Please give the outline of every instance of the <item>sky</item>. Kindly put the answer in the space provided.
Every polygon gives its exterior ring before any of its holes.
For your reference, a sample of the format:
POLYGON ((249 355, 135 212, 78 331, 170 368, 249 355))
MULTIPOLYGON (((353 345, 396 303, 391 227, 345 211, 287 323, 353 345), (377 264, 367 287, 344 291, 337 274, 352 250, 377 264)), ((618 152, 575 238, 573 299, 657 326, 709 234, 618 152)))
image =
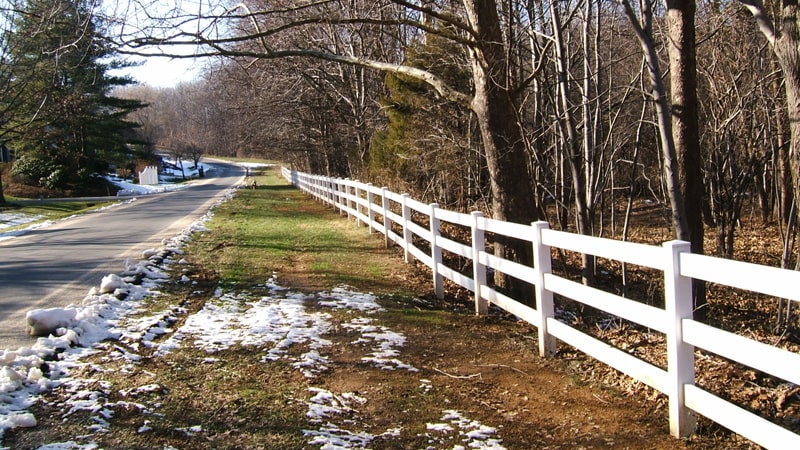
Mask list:
MULTIPOLYGON (((124 35, 139 28, 157 33, 156 29, 151 28, 155 17, 166 17, 183 14, 182 18, 175 20, 180 22, 192 17, 200 10, 206 11, 212 4, 195 0, 183 0, 176 2, 104 2, 102 8, 109 17, 113 17, 122 28, 116 27, 111 30, 112 34, 120 33, 124 35)), ((144 62, 144 65, 122 69, 121 73, 130 75, 141 83, 156 87, 173 87, 179 83, 193 81, 200 73, 209 58, 173 58, 154 56, 147 57, 139 56, 120 56, 131 62, 144 62)), ((154 55, 166 53, 193 55, 198 51, 196 46, 171 46, 167 45, 162 48, 156 46, 141 48, 135 50, 154 55)), ((169 34, 175 32, 175 27, 164 28, 164 32, 169 34)), ((190 20, 183 27, 198 26, 190 20)), ((125 40, 142 35, 126 35, 125 40)), ((192 32, 193 28, 186 31, 192 32)))
POLYGON ((200 75, 202 67, 202 61, 191 59, 183 59, 160 57, 151 57, 138 60, 144 62, 142 66, 131 67, 121 70, 122 74, 130 75, 139 82, 153 87, 164 88, 174 87, 182 82, 190 82, 200 75))
MULTIPOLYGON (((94 450, 98 447, 93 438, 107 431, 113 419, 115 404, 108 401, 108 393, 97 389, 95 380, 83 379, 69 372, 96 348, 124 341, 126 352, 112 352, 128 367, 134 368, 143 357, 133 351, 139 348, 151 349, 153 358, 166 357, 177 349, 191 347, 204 349, 208 356, 201 362, 212 367, 217 360, 215 354, 236 345, 250 347, 263 354, 262 361, 284 360, 310 381, 326 370, 333 344, 326 336, 333 327, 332 316, 328 311, 348 310, 350 320, 341 325, 355 334, 354 342, 363 352, 362 361, 382 370, 418 372, 417 368, 403 361, 402 354, 406 336, 380 324, 371 315, 383 310, 374 294, 358 292, 344 286, 313 295, 316 307, 309 311, 305 306, 312 297, 280 285, 275 273, 264 281, 268 295, 254 295, 245 291, 217 288, 213 298, 201 310, 191 314, 174 304, 158 311, 148 310, 148 300, 158 296, 158 286, 170 279, 167 273, 174 265, 186 264, 182 249, 194 234, 208 231, 205 224, 212 216, 215 207, 235 195, 236 187, 203 216, 161 247, 144 251, 141 261, 128 263, 120 274, 108 274, 80 303, 61 308, 29 311, 29 324, 54 330, 49 337, 38 338, 32 347, 0 350, 0 449, 4 449, 2 439, 6 429, 36 427, 37 419, 28 409, 48 390, 61 386, 72 396, 62 403, 66 412, 89 411, 94 422, 82 435, 43 445, 39 450, 94 450), (171 327, 179 315, 186 315, 183 325, 176 329, 171 327), (134 278, 141 278, 140 284, 131 284, 134 278), (128 294, 123 301, 118 298, 122 292, 128 294), (44 372, 40 369, 44 363, 50 368, 44 372), (299 346, 304 352, 291 351, 299 346)), ((391 427, 379 434, 369 433, 354 420, 354 411, 370 400, 353 392, 333 392, 310 383, 305 395, 297 394, 305 406, 309 427, 302 432, 309 445, 325 450, 368 448, 375 438, 389 439, 402 433, 402 426, 391 427)), ((471 419, 461 411, 443 408, 439 421, 427 423, 428 448, 504 450, 498 429, 471 419)), ((126 405, 142 412, 139 434, 151 431, 147 417, 158 413, 159 403, 126 405)), ((156 384, 121 387, 134 398, 136 393, 162 389, 156 384)), ((203 425, 198 424, 177 431, 202 440, 203 425)), ((431 381, 420 377, 419 391, 426 392, 433 388, 431 381)), ((137 185, 124 184, 124 189, 135 190, 137 185)), ((191 282, 185 276, 176 282, 191 282)), ((143 192, 152 192, 153 187, 143 188, 143 192)))

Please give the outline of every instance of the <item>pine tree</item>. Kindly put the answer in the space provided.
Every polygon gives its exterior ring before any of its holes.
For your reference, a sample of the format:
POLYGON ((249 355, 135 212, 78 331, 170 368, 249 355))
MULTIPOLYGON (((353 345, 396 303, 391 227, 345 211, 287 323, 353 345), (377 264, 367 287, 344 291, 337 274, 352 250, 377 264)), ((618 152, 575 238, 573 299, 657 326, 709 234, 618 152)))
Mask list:
POLYGON ((16 104, 10 110, 8 129, 15 130, 10 141, 19 158, 15 163, 13 173, 33 182, 51 188, 84 184, 94 172, 106 169, 109 163, 121 161, 127 151, 127 144, 134 141, 135 124, 125 119, 127 113, 144 106, 141 102, 112 97, 113 88, 133 83, 129 78, 110 76, 110 71, 123 65, 115 56, 113 49, 107 45, 102 33, 102 22, 93 9, 93 4, 83 0, 34 0, 27 3, 25 10, 15 21, 10 51, 16 62, 11 79, 11 88, 15 93, 16 104))

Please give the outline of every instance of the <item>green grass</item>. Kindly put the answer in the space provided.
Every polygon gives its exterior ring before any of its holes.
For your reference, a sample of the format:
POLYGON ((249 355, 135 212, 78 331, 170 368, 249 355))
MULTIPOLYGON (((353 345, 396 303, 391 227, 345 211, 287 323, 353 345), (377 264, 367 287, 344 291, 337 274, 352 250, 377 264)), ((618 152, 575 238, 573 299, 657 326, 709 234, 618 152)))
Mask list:
POLYGON ((11 231, 22 228, 48 220, 59 220, 77 214, 85 213, 111 204, 114 202, 97 202, 75 201, 44 203, 15 204, 15 200, 24 200, 11 197, 6 197, 7 204, 0 206, 0 213, 24 214, 30 216, 39 216, 36 220, 17 226, 6 228, 3 231, 11 231))
MULTIPOLYGON (((153 349, 137 340, 100 342, 73 374, 109 400, 105 406, 114 411, 108 433, 87 434, 87 426, 97 426, 88 411, 65 412, 66 390, 55 390, 33 406, 39 426, 9 431, 0 445, 18 449, 40 448, 44 443, 91 439, 99 448, 282 449, 319 448, 305 432, 326 426, 309 420, 307 399, 312 395, 309 388, 320 387, 335 393, 351 392, 369 400, 332 420, 376 436, 369 448, 387 449, 453 448, 464 444, 462 433, 432 433, 427 424, 442 421, 444 410, 462 410, 469 418, 497 428, 506 448, 581 448, 609 446, 594 437, 606 428, 576 435, 589 404, 604 403, 593 417, 608 416, 616 426, 603 436, 621 437, 625 448, 649 448, 659 432, 646 420, 631 428, 621 392, 602 385, 595 395, 574 371, 553 372, 556 361, 542 362, 535 357, 533 340, 531 328, 514 321, 474 316, 469 308, 444 311, 422 296, 430 294, 430 276, 409 270, 398 249, 383 249, 383 240, 292 188, 272 169, 255 175, 260 188, 240 190, 234 198, 217 207, 207 226, 213 231, 195 234, 183 257, 189 263, 173 265, 173 282, 160 284, 159 295, 144 302, 140 317, 174 316, 176 331, 195 311, 220 300, 214 293, 219 286, 227 292, 242 293, 242 307, 267 292, 262 283, 276 271, 281 285, 297 290, 317 291, 347 282, 357 290, 377 293, 384 311, 369 315, 370 322, 405 336, 401 359, 421 371, 381 370, 363 361, 372 350, 349 325, 356 316, 349 310, 330 310, 314 304, 312 295, 305 303, 312 312, 323 312, 330 326, 324 334, 333 344, 325 350, 327 369, 314 379, 305 379, 289 360, 264 360, 266 348, 239 344, 211 354, 187 341, 166 355, 155 355, 153 349), (119 355, 126 347, 144 357, 134 364, 119 355), (203 429, 195 437, 187 436, 186 429, 200 425, 203 429), (134 394, 132 388, 153 385, 157 388, 134 394), (648 435, 629 439, 635 430, 647 430, 648 435), (174 281, 185 274, 192 283, 174 281), (423 377, 430 388, 420 387, 423 377)), ((309 349, 306 344, 289 349, 294 356, 309 349)))
MULTIPOLYGON (((368 431, 379 433, 413 417, 403 448, 424 448, 425 423, 439 418, 443 397, 419 393, 419 374, 403 371, 388 378, 387 372, 364 364, 359 357, 370 349, 351 342, 356 337, 344 327, 333 326, 328 337, 340 344, 332 349, 330 371, 309 382, 287 360, 264 361, 264 350, 239 345, 211 354, 188 343, 164 356, 143 358, 141 365, 127 368, 124 360, 107 356, 126 343, 107 343, 104 352, 89 357, 92 362, 103 362, 104 372, 96 375, 87 365, 85 377, 99 378, 109 385, 109 402, 131 400, 120 394, 121 388, 157 384, 159 389, 135 397, 135 401, 153 408, 158 413, 148 417, 134 409, 116 408, 110 433, 93 437, 102 448, 196 448, 235 449, 246 448, 283 449, 314 448, 304 430, 320 428, 307 418, 309 386, 361 392, 375 401, 364 406, 362 421, 374 427, 368 431), (189 440, 181 430, 200 424, 207 441, 189 440), (147 433, 137 432, 146 420, 150 429, 147 433)), ((190 314, 209 304, 222 301, 213 295, 218 286, 227 292, 248 292, 248 302, 266 292, 263 283, 277 271, 279 284, 295 290, 321 291, 346 283, 363 292, 391 293, 393 308, 384 314, 389 322, 399 322, 407 317, 421 321, 413 330, 427 330, 445 322, 447 314, 435 314, 424 320, 422 312, 400 302, 412 297, 412 286, 393 277, 406 269, 398 251, 384 249, 384 241, 285 183, 275 168, 255 174, 259 189, 241 189, 233 198, 217 207, 207 224, 211 232, 195 234, 182 255, 190 263, 173 267, 192 279, 192 283, 164 283, 159 296, 148 300, 147 310, 140 313, 143 317, 170 315, 178 305, 190 314)), ((42 439, 27 430, 14 434, 9 448, 38 448, 41 443, 85 434, 89 414, 62 417, 47 408, 55 402, 41 405, 41 425, 35 429, 42 439)), ((352 310, 325 310, 327 321, 339 324, 353 320, 352 310)), ((179 327, 186 316, 178 313, 174 328, 179 327)), ((291 352, 307 351, 301 345, 291 352)))
POLYGON ((300 282, 301 286, 324 288, 342 284, 369 287, 391 270, 387 261, 387 251, 383 247, 383 240, 370 236, 366 229, 340 217, 331 209, 317 202, 312 202, 300 191, 290 186, 280 176, 277 167, 253 173, 259 189, 243 189, 231 200, 218 207, 208 226, 213 232, 194 239, 190 252, 200 264, 216 264, 220 281, 241 284, 259 284, 276 272, 283 278, 300 282))

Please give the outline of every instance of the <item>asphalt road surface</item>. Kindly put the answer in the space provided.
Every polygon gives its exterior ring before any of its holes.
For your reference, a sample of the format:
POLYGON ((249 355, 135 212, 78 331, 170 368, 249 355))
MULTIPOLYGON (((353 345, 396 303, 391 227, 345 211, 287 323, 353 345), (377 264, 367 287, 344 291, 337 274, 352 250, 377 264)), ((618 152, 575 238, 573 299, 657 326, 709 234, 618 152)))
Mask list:
POLYGON ((241 166, 214 161, 215 170, 207 172, 207 177, 184 189, 165 193, 139 196, 134 202, 79 216, 0 242, 0 350, 32 345, 35 339, 25 334, 25 315, 30 310, 79 304, 91 288, 98 285, 105 275, 124 271, 126 260, 137 261, 143 259, 142 252, 149 248, 160 247, 163 239, 174 237, 190 224, 199 218, 236 183, 240 182, 245 171, 241 166))

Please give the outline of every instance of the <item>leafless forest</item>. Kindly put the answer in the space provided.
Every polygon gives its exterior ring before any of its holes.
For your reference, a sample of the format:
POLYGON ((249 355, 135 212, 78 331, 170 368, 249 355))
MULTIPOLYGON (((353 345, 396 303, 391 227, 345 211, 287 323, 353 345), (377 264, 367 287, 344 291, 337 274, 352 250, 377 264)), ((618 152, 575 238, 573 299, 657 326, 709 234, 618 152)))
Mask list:
MULTIPOLYGON (((207 3, 168 10, 139 2, 129 2, 118 11, 119 28, 113 39, 125 53, 136 55, 208 56, 210 61, 200 79, 164 90, 145 86, 127 87, 124 95, 148 101, 151 106, 135 113, 147 138, 162 148, 225 156, 263 157, 286 162, 299 170, 372 182, 460 211, 480 209, 499 219, 525 223, 544 218, 557 228, 619 239, 636 239, 631 229, 656 226, 669 231, 655 236, 639 233, 638 240, 690 239, 693 251, 747 260, 735 251, 743 220, 769 228, 779 251, 771 253, 770 264, 794 268, 794 200, 800 187, 800 102, 800 66, 797 25, 800 13, 792 2, 725 1, 721 2, 668 0, 664 2, 495 0, 247 1, 234 5, 207 3)), ((497 249, 518 260, 530 259, 529 251, 511 242, 497 242, 497 249)), ((579 262, 585 283, 592 283, 597 270, 587 254, 579 262)), ((705 288, 698 283, 695 294, 698 307, 705 303, 705 288)))

